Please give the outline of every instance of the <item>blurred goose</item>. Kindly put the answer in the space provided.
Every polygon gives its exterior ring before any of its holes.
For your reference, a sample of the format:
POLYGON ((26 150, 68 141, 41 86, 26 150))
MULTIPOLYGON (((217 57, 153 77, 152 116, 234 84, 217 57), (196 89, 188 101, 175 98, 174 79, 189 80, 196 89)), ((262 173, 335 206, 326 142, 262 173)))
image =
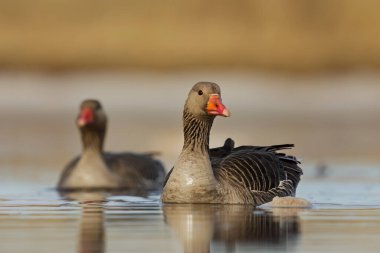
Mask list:
POLYGON ((227 139, 224 146, 209 150, 209 135, 214 118, 219 115, 227 117, 231 114, 221 101, 220 87, 216 84, 208 82, 200 82, 193 86, 186 101, 183 114, 184 142, 182 151, 173 168, 166 177, 161 198, 163 202, 170 203, 219 203, 260 205, 270 201, 275 197, 294 196, 303 171, 298 166, 299 162, 296 158, 276 151, 293 147, 293 144, 287 144, 263 147, 253 146, 243 146, 235 148, 233 140, 227 139))
POLYGON ((103 152, 103 148, 106 130, 107 119, 100 103, 96 100, 86 100, 81 103, 79 115, 76 122, 81 134, 83 148, 82 153, 79 157, 75 158, 65 167, 58 184, 58 189, 63 190, 94 189, 133 189, 152 190, 161 188, 165 175, 165 171, 161 163, 153 158, 151 154, 119 153, 113 153, 103 152))

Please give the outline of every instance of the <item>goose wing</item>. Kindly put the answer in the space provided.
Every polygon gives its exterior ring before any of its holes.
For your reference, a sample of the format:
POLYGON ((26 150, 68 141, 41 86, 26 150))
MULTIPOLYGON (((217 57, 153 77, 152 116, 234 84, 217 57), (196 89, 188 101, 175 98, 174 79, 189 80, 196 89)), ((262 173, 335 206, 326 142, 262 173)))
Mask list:
POLYGON ((301 162, 294 156, 288 155, 282 152, 277 151, 289 149, 294 148, 294 144, 279 144, 281 145, 261 146, 241 146, 233 149, 231 153, 238 152, 246 153, 247 156, 252 152, 256 154, 256 156, 260 154, 261 155, 271 154, 271 156, 275 156, 273 160, 275 164, 271 163, 270 166, 274 166, 279 163, 282 167, 286 175, 286 179, 291 180, 296 188, 300 180, 300 177, 303 173, 301 168, 298 166, 301 162))
POLYGON ((215 148, 209 149, 209 155, 211 159, 216 158, 222 158, 230 154, 234 148, 234 142, 231 138, 227 138, 225 141, 223 146, 215 148))
POLYGON ((241 195, 251 198, 257 199, 258 202, 271 200, 275 196, 283 196, 294 195, 296 187, 302 174, 302 169, 297 165, 300 163, 295 157, 287 155, 283 153, 277 153, 276 151, 293 147, 293 144, 281 144, 283 145, 265 146, 242 146, 233 149, 230 154, 213 163, 214 174, 218 180, 228 184, 241 193, 241 195))
POLYGON ((149 154, 125 153, 104 153, 104 159, 107 165, 112 172, 117 175, 123 179, 127 185, 132 185, 148 184, 152 186, 153 188, 161 186, 165 176, 165 170, 161 162, 155 159, 149 154))
POLYGON ((230 182, 234 182, 244 186, 244 188, 257 191, 266 191, 277 186, 281 180, 285 180, 286 176, 279 160, 274 153, 268 152, 264 152, 253 149, 248 150, 242 150, 234 152, 221 160, 217 167, 214 168, 215 175, 221 176, 221 180, 227 180, 230 182))

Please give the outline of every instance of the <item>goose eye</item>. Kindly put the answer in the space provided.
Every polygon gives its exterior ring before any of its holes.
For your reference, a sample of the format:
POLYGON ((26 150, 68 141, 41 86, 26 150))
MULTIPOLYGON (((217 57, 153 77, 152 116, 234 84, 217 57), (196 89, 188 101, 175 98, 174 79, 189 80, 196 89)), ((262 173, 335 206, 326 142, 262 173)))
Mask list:
POLYGON ((198 95, 203 95, 203 91, 201 90, 199 90, 198 93, 198 95))

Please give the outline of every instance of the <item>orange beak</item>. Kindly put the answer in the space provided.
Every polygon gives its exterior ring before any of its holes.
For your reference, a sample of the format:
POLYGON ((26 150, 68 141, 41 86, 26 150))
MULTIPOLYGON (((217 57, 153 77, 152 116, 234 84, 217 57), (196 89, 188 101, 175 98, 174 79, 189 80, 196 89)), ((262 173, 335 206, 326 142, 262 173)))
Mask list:
POLYGON ((209 115, 213 115, 218 116, 218 115, 226 117, 230 117, 230 113, 228 109, 222 104, 220 96, 217 94, 211 94, 209 98, 206 110, 209 115))
POLYGON ((93 122, 94 121, 94 117, 92 109, 86 107, 82 109, 77 120, 77 124, 81 127, 82 127, 88 124, 93 122))

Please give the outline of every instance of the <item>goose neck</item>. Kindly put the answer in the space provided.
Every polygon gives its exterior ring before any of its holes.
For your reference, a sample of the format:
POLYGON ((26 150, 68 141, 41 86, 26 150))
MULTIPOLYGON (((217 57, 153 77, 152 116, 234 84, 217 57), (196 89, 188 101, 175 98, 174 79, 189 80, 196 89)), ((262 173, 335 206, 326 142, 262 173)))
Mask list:
POLYGON ((183 116, 184 138, 184 145, 183 150, 188 150, 192 152, 195 152, 204 154, 208 154, 209 146, 209 137, 214 117, 197 117, 193 115, 186 110, 185 109, 183 116))
POLYGON ((83 151, 84 153, 88 152, 92 152, 101 153, 103 150, 104 141, 105 135, 105 131, 102 131, 90 129, 82 129, 81 132, 83 151))

